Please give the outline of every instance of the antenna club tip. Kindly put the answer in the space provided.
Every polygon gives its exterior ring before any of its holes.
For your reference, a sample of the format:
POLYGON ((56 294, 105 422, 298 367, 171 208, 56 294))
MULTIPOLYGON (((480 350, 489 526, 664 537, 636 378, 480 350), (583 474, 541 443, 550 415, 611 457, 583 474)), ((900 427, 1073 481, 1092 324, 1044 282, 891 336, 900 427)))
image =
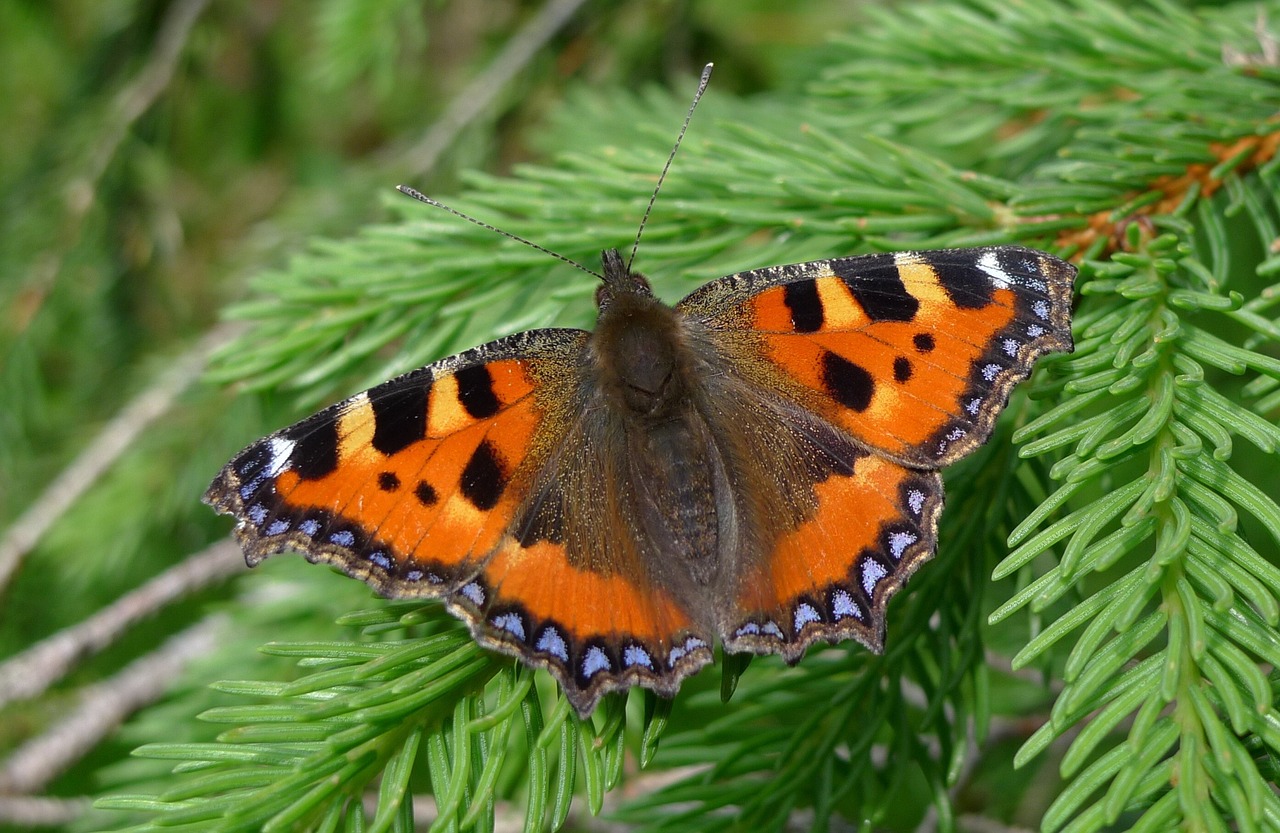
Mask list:
POLYGON ((426 196, 417 190, 409 186, 401 184, 396 186, 396 190, 401 193, 421 202, 431 205, 437 205, 436 201, 426 196))

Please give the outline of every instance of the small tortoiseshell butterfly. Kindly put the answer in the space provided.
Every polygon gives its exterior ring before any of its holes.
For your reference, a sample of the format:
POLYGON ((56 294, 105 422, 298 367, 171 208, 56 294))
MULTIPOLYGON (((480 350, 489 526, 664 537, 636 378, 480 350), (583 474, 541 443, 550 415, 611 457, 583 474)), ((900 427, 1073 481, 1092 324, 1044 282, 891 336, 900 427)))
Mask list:
POLYGON ((1000 247, 863 255, 752 270, 711 281, 671 308, 615 249, 604 251, 596 330, 546 329, 512 335, 392 379, 250 445, 222 470, 203 499, 237 519, 236 535, 251 565, 274 553, 293 549, 367 582, 387 598, 441 598, 484 645, 551 671, 580 715, 587 716, 603 694, 639 685, 672 697, 683 679, 712 661, 716 641, 728 652, 775 653, 794 664, 814 642, 852 639, 882 651, 886 603, 934 552, 944 489, 939 471, 985 442, 1012 388, 1046 351, 1069 351, 1073 266, 1036 250, 1000 247))

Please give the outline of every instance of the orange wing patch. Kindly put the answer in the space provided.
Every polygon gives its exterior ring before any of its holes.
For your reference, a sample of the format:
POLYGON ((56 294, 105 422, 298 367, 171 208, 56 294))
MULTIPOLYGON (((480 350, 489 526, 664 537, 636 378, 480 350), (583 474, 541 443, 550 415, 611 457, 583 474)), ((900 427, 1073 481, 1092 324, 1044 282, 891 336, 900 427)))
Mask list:
POLYGON ((524 544, 509 538, 472 581, 462 587, 449 603, 467 619, 481 624, 476 634, 483 643, 547 668, 559 679, 567 697, 581 714, 589 713, 604 693, 640 683, 671 697, 684 677, 712 661, 711 637, 701 631, 669 594, 661 593, 639 565, 605 574, 573 566, 562 541, 536 540, 524 544))
POLYGON ((443 595, 471 575, 500 544, 522 499, 536 437, 545 416, 536 390, 545 370, 535 358, 512 358, 478 361, 491 347, 453 361, 430 366, 377 386, 250 446, 227 465, 206 494, 206 501, 241 518, 236 533, 251 563, 292 548, 367 581, 384 594, 403 597, 443 595))
POLYGON ((798 387, 801 400, 869 446, 907 465, 936 468, 956 461, 986 440, 1013 384, 1028 375, 1033 362, 1043 353, 1070 348, 1070 298, 1074 270, 1067 264, 1034 251, 1015 247, 870 255, 765 269, 733 276, 694 293, 680 305, 694 315, 706 307, 705 321, 716 330, 745 326, 756 332, 762 359, 781 373, 782 385, 798 387))
POLYGON ((834 473, 815 487, 818 503, 816 514, 778 540, 768 557, 742 578, 738 591, 736 617, 725 630, 726 650, 781 654, 789 662, 797 662, 812 643, 855 638, 876 652, 882 650, 885 606, 909 576, 934 554, 937 519, 943 500, 942 481, 936 472, 917 472, 875 455, 855 459, 852 474, 834 473))

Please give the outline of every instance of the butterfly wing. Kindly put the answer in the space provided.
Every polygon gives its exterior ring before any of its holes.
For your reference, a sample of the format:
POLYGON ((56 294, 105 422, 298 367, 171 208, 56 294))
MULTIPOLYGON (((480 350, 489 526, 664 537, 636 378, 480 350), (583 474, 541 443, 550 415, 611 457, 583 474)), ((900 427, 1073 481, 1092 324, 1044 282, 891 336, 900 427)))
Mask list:
MULTIPOLYGON (((817 415, 854 442, 842 448, 844 466, 831 467, 811 484, 815 498, 805 517, 773 534, 771 547, 742 569, 721 634, 728 649, 778 653, 795 662, 814 641, 854 638, 876 651, 882 647, 885 605, 913 572, 933 555, 943 492, 938 470, 986 442, 1014 384, 1028 375, 1035 360, 1046 352, 1071 350, 1070 301, 1075 268, 1057 258, 1016 246, 851 257, 744 272, 709 283, 683 300, 677 308, 705 329, 705 336, 736 368, 736 374, 775 397, 801 421, 817 415)), ((795 483, 777 486, 788 493, 800 492, 795 483)))
POLYGON ((814 484, 815 506, 802 522, 778 535, 770 551, 743 571, 735 587, 733 606, 721 636, 728 652, 779 653, 789 662, 797 662, 813 642, 855 639, 878 654, 883 648, 886 605, 917 568, 934 556, 937 522, 944 501, 941 477, 937 472, 912 470, 875 454, 854 455, 846 468, 814 484))
POLYGON ((572 330, 544 330, 500 340, 392 379, 250 445, 227 464, 204 495, 205 502, 237 519, 236 535, 251 565, 285 550, 301 551, 312 561, 328 563, 394 597, 440 596, 464 583, 493 551, 510 524, 543 448, 561 430, 548 404, 571 379, 572 362, 587 334, 572 330))
POLYGON ((640 683, 671 695, 685 676, 710 661, 710 635, 701 636, 679 604, 654 589, 615 501, 611 502, 592 410, 585 406, 580 361, 589 334, 575 330, 539 330, 496 341, 388 381, 250 445, 228 463, 208 489, 204 501, 237 519, 235 534, 252 566, 271 554, 293 550, 369 583, 385 597, 438 597, 469 624, 479 642, 552 671, 579 712, 588 714, 602 694, 640 683))
POLYGON ((907 466, 937 468, 961 458, 986 441, 1013 385, 1028 375, 1035 360, 1045 352, 1070 350, 1071 285, 1076 271, 1070 264, 1038 251, 1008 246, 859 256, 748 271, 709 283, 683 300, 678 308, 716 332, 750 330, 758 357, 780 372, 772 382, 788 389, 789 395, 825 416, 870 448, 907 466))

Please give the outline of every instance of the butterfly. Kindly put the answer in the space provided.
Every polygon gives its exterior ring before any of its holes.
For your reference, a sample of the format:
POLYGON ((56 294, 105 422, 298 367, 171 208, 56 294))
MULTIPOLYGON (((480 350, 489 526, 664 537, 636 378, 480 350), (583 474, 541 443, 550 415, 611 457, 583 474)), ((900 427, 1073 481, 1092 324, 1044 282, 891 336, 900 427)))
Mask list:
POLYGON ((236 520, 235 534, 251 565, 287 549, 335 567, 391 598, 434 598, 467 623, 479 643, 551 672, 580 716, 587 717, 604 694, 638 686, 672 697, 686 677, 713 661, 713 650, 777 655, 795 664, 812 644, 852 639, 881 652, 887 602, 935 551, 944 490, 939 470, 986 442, 1012 388, 1045 352, 1069 351, 1073 265, 1045 253, 1014 246, 855 255, 752 270, 713 280, 670 307, 615 248, 603 251, 595 330, 541 329, 508 336, 394 378, 249 445, 222 468, 203 500, 236 520))

